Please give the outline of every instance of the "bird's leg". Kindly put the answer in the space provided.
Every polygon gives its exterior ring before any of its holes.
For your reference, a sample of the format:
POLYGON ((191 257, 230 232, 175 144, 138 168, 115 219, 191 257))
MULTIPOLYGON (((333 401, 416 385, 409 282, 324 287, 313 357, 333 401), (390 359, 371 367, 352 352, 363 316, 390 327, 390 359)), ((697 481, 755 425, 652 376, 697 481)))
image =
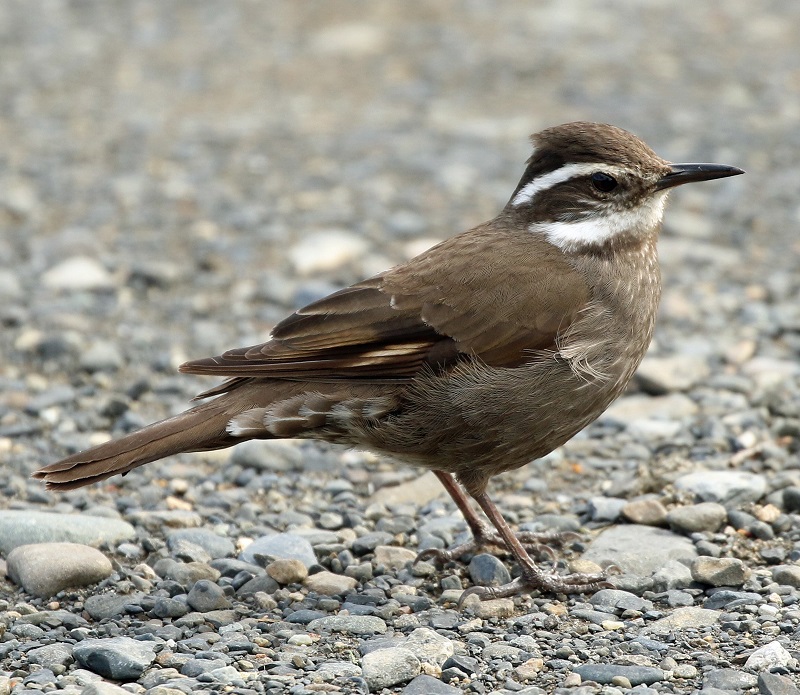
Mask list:
POLYGON ((533 561, 524 546, 518 539, 486 492, 482 492, 473 496, 496 529, 520 565, 522 572, 520 577, 504 585, 497 587, 472 587, 464 592, 459 601, 460 606, 467 596, 474 594, 483 599, 507 597, 529 590, 537 590, 555 593, 577 593, 593 591, 611 587, 604 574, 582 574, 560 575, 542 571, 533 561))
MULTIPOLYGON (((487 546, 493 546, 513 552, 506 542, 491 526, 481 519, 472 507, 469 498, 461 486, 450 473, 439 471, 434 472, 463 515, 472 535, 471 540, 447 550, 437 549, 429 549, 421 552, 414 562, 430 560, 441 562, 451 561, 487 546)), ((562 541, 568 535, 561 532, 538 533, 528 532, 519 532, 516 537, 527 551, 553 554, 547 543, 562 541)))

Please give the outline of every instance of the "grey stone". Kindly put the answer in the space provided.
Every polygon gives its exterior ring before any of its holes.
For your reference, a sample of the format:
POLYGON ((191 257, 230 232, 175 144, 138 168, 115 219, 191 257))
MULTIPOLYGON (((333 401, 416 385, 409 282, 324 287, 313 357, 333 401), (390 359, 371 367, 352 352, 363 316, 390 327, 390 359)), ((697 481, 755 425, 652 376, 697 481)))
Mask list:
POLYGON ((671 559, 689 563, 697 556, 696 551, 690 540, 663 529, 639 525, 628 525, 609 528, 597 536, 583 555, 583 559, 591 561, 601 566, 616 565, 624 572, 645 577, 650 576, 671 559))
POLYGON ((703 607, 714 610, 718 610, 724 608, 730 610, 743 605, 761 605, 764 601, 764 597, 753 592, 735 591, 723 589, 716 591, 705 600, 703 607))
POLYGON ((722 505, 715 502, 704 502, 698 504, 675 508, 669 511, 667 515, 667 521, 672 529, 687 534, 706 531, 715 532, 724 524, 727 518, 727 511, 722 505))
POLYGON ((193 585, 188 594, 187 601, 189 605, 195 610, 202 613, 230 608, 231 605, 222 588, 210 580, 201 579, 193 585))
POLYGON ((677 489, 691 492, 702 501, 713 502, 728 506, 741 506, 745 504, 758 501, 767 491, 766 481, 763 476, 742 471, 700 471, 683 476, 674 481, 674 485, 677 489))
POLYGON ((671 560, 667 562, 652 575, 653 583, 653 590, 662 592, 689 587, 693 583, 693 578, 691 569, 681 562, 676 560, 671 560))
POLYGON ((220 575, 219 571, 204 563, 194 562, 184 563, 178 562, 171 558, 163 558, 157 562, 153 568, 157 575, 166 579, 170 579, 176 582, 186 589, 188 589, 201 579, 207 579, 214 582, 218 579, 220 575))
POLYGON ((228 663, 222 658, 194 658, 186 661, 181 667, 180 671, 182 675, 190 677, 196 677, 202 674, 208 673, 219 668, 225 667, 228 663))
POLYGON ((26 658, 30 663, 39 664, 45 668, 52 670, 58 666, 65 667, 69 665, 74 661, 72 644, 63 643, 55 643, 32 649, 26 652, 26 658))
POLYGON ((757 671, 766 671, 778 667, 796 668, 798 662, 781 643, 777 641, 773 641, 753 651, 745 663, 745 668, 757 671))
POLYGON ((73 655, 81 665, 103 677, 121 681, 133 681, 139 678, 145 670, 155 659, 154 647, 152 643, 144 642, 125 637, 116 637, 105 639, 87 639, 77 643, 73 650, 73 655))
POLYGON ((441 667, 448 658, 454 655, 454 646, 451 640, 429 628, 417 628, 412 632, 401 646, 409 650, 422 662, 441 667))
POLYGON ((41 276, 42 285, 51 289, 65 291, 106 290, 115 288, 113 279, 104 267, 95 259, 84 256, 74 256, 65 259, 49 269, 41 276))
POLYGON ((665 674, 661 669, 643 666, 632 666, 613 664, 581 664, 573 668, 574 672, 580 675, 583 681, 594 681, 601 684, 611 684, 614 678, 621 677, 626 678, 634 686, 642 684, 651 684, 664 680, 665 674))
POLYGON ((263 566, 269 562, 259 562, 258 557, 273 559, 298 559, 308 568, 318 563, 312 546, 307 540, 298 535, 290 533, 282 533, 267 536, 263 536, 253 541, 239 556, 239 560, 263 566))
MULTIPOLYGON (((129 691, 119 686, 106 682, 103 681, 99 682, 94 682, 90 683, 83 688, 80 695, 130 695, 129 691)), ((176 693, 172 695, 179 695, 176 693)))
POLYGON ((406 682, 419 675, 421 668, 420 660, 409 650, 401 647, 377 650, 364 655, 361 662, 362 674, 371 691, 376 691, 406 682))
POLYGON ((360 556, 373 551, 380 545, 387 545, 393 540, 393 536, 387 532, 375 531, 360 536, 353 541, 352 548, 353 553, 360 556))
POLYGON ((155 602, 152 612, 156 617, 163 618, 178 618, 186 615, 189 611, 189 607, 186 601, 183 601, 176 598, 164 597, 158 597, 155 602))
POLYGON ((649 611, 653 609, 653 602, 643 599, 629 592, 612 589, 601 589, 589 598, 589 602, 599 610, 611 613, 621 613, 627 610, 633 610, 641 612, 649 611))
POLYGON ((357 585, 357 580, 351 577, 340 575, 326 571, 322 571, 307 577, 304 583, 307 588, 311 591, 328 596, 343 595, 353 590, 357 585))
POLYGON ((772 569, 772 578, 778 584, 791 586, 796 588, 800 588, 800 566, 796 565, 778 565, 772 569))
POLYGON ((231 464, 266 471, 281 471, 298 470, 304 468, 304 458, 302 450, 297 444, 292 442, 251 440, 238 444, 231 455, 231 464))
POLYGON ((391 569, 402 569, 409 563, 413 563, 417 555, 415 551, 406 548, 384 545, 378 545, 374 551, 374 561, 376 565, 382 566, 391 569))
POLYGON ((667 510, 659 500, 655 499, 643 499, 630 501, 622 508, 622 516, 631 523, 649 526, 664 526, 667 522, 667 510))
POLYGON ((284 585, 302 582, 308 577, 308 571, 305 565, 300 560, 294 559, 278 559, 266 566, 266 571, 268 575, 280 584, 284 585))
POLYGON ((56 542, 69 542, 88 545, 98 545, 104 543, 112 545, 135 538, 136 532, 132 525, 122 520, 86 515, 64 514, 27 510, 1 510, 0 515, 0 553, 7 556, 14 548, 23 545, 56 542))
POLYGON ((348 661, 326 661, 318 665, 317 672, 324 677, 337 678, 347 678, 360 677, 362 673, 360 666, 348 661))
POLYGON ((123 358, 119 350, 115 344, 108 341, 97 341, 91 345, 81 354, 80 363, 80 367, 89 372, 112 372, 121 368, 124 362, 123 358))
POLYGON ((647 634, 668 635, 684 629, 697 629, 711 626, 718 623, 720 616, 720 611, 690 606, 677 608, 665 617, 655 621, 644 628, 643 633, 647 634))
POLYGON ((112 572, 111 562, 99 551, 90 547, 74 543, 40 543, 42 544, 17 546, 9 554, 7 560, 7 571, 12 580, 34 596, 45 598, 53 596, 63 589, 81 587, 96 583, 108 577, 112 572))
POLYGON ((125 594, 119 594, 115 592, 94 594, 86 598, 84 602, 84 607, 86 611, 96 621, 105 620, 123 615, 126 612, 125 607, 129 605, 136 604, 145 596, 141 593, 125 594))
POLYGON ((230 557, 237 551, 231 539, 203 528, 193 528, 191 529, 180 529, 171 533, 167 536, 167 547, 171 549, 171 544, 180 540, 189 542, 198 545, 210 555, 213 560, 225 557, 230 557))
POLYGON ((402 695, 459 695, 462 691, 459 689, 442 682, 442 681, 429 675, 423 674, 414 678, 405 687, 402 691, 402 695))
POLYGON ((761 695, 800 695, 800 690, 789 677, 769 672, 761 672, 758 677, 758 687, 761 695))
POLYGON ((480 586, 498 586, 510 582, 511 578, 508 570, 498 558, 485 552, 474 556, 470 562, 468 567, 471 579, 474 584, 480 586))
POLYGON ((708 377, 711 372, 706 358, 699 355, 681 355, 658 357, 648 355, 643 360, 636 373, 636 379, 646 392, 656 395, 661 395, 674 391, 686 391, 692 388, 695 384, 708 377))
POLYGON ((588 509, 589 515, 592 521, 607 521, 612 522, 619 519, 623 509, 628 502, 624 499, 600 496, 596 496, 589 499, 588 509))
POLYGON ((338 615, 336 616, 328 616, 312 620, 308 625, 308 629, 312 632, 338 632, 357 635, 365 635, 384 634, 387 630, 387 625, 381 618, 374 616, 352 616, 338 615))
POLYGON ((703 689, 714 688, 725 691, 740 691, 755 687, 758 681, 755 675, 731 668, 723 668, 709 671, 704 675, 703 684, 703 689))
POLYGON ((741 560, 734 558, 716 558, 704 556, 694 560, 691 567, 692 578, 698 582, 715 586, 741 586, 748 578, 750 571, 741 560))
POLYGON ((243 597, 252 596, 259 593, 270 594, 274 593, 280 588, 278 583, 271 577, 264 574, 256 576, 243 584, 237 591, 237 596, 243 597))

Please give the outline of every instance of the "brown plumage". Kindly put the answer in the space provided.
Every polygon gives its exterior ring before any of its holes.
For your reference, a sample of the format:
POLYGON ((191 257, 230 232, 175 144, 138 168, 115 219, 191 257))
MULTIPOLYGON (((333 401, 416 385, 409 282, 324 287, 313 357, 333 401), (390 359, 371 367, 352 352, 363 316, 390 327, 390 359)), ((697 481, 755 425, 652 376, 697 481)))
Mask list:
POLYGON ((223 448, 251 438, 307 437, 367 448, 436 471, 479 539, 505 544, 523 565, 523 579, 504 589, 508 593, 523 586, 566 590, 598 587, 602 577, 544 575, 535 566, 485 494, 488 479, 551 452, 600 415, 627 384, 650 343, 661 288, 655 248, 666 189, 683 182, 730 176, 741 171, 714 165, 670 165, 635 137, 611 126, 575 122, 533 136, 535 151, 511 199, 496 219, 443 242, 410 261, 307 306, 276 325, 269 342, 182 365, 182 372, 230 377, 198 398, 214 398, 180 415, 50 465, 33 474, 57 490, 79 487, 178 452, 223 448), (480 503, 501 535, 497 538, 476 516, 450 474, 480 503))

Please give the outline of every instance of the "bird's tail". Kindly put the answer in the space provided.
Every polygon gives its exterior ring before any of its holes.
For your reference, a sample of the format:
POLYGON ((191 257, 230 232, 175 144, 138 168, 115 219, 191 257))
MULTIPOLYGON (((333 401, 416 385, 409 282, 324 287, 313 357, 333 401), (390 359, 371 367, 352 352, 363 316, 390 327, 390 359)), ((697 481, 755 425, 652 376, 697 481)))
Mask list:
POLYGON ((116 474, 124 474, 137 467, 179 452, 210 450, 227 447, 244 440, 232 437, 226 430, 230 415, 225 396, 203 404, 171 418, 158 422, 118 439, 73 455, 33 472, 33 477, 44 481, 49 489, 68 490, 84 486, 107 478, 116 474))

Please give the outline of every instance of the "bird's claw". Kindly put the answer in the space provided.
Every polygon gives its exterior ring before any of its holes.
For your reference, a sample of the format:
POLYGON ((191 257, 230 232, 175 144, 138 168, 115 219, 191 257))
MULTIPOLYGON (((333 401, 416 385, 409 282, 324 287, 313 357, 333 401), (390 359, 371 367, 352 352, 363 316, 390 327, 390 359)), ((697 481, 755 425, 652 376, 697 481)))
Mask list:
POLYGON ((602 589, 615 588, 613 584, 608 581, 605 574, 586 574, 578 573, 567 575, 543 572, 534 566, 525 570, 522 576, 502 585, 494 587, 480 586, 473 586, 463 592, 458 601, 458 608, 462 608, 467 598, 471 596, 477 596, 481 601, 502 598, 535 591, 557 594, 569 594, 593 592, 602 589))

